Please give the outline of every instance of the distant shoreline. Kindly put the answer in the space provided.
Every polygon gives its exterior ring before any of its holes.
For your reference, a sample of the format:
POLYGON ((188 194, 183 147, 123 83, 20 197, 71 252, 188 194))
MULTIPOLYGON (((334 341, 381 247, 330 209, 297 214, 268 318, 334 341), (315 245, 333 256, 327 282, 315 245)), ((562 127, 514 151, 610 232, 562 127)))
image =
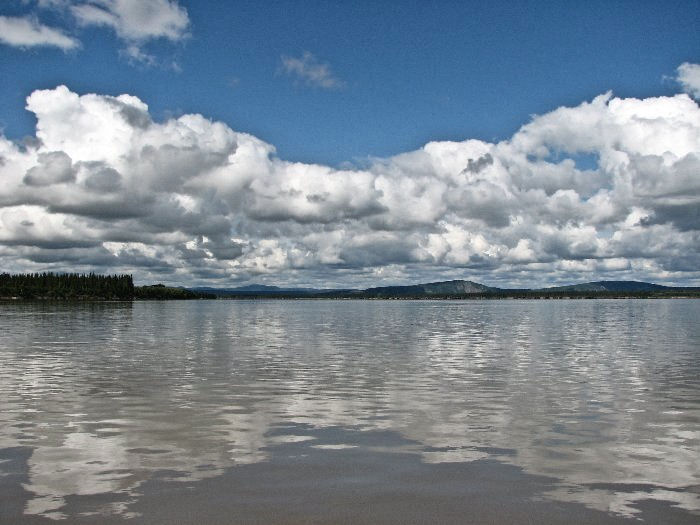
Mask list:
POLYGON ((173 300, 228 299, 232 300, 297 299, 336 300, 516 300, 617 299, 700 298, 700 287, 674 287, 635 281, 602 281, 538 289, 511 289, 494 287, 466 280, 457 280, 398 286, 388 286, 360 289, 335 289, 283 288, 265 285, 250 285, 237 288, 190 288, 166 286, 162 284, 134 286, 132 275, 58 274, 45 272, 30 274, 0 274, 0 301, 71 301, 75 302, 96 301, 173 300))

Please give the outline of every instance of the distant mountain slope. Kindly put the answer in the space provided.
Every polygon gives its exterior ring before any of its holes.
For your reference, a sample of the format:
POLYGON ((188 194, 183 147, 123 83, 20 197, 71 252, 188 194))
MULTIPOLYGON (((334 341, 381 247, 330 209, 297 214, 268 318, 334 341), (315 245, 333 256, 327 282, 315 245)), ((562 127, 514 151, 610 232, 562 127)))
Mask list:
POLYGON ((277 286, 264 285, 260 284, 251 284, 245 286, 237 287, 230 290, 235 291, 242 291, 261 292, 266 292, 264 291, 272 292, 276 292, 284 290, 277 286))
POLYGON ((378 297, 414 296, 449 295, 458 295, 480 293, 497 292, 501 289, 486 286, 482 284, 464 280, 453 280, 451 281, 438 282, 404 286, 393 286, 369 288, 360 292, 363 296, 378 297))
POLYGON ((236 296, 238 295, 245 296, 286 295, 308 295, 322 293, 329 290, 309 288, 298 288, 282 287, 258 284, 251 284, 243 286, 231 288, 197 287, 191 289, 194 291, 202 293, 212 293, 221 296, 236 296))
POLYGON ((645 292, 667 290, 674 289, 671 287, 645 282, 633 281, 598 281, 573 285, 545 288, 540 291, 555 292, 561 291, 590 292, 645 292))

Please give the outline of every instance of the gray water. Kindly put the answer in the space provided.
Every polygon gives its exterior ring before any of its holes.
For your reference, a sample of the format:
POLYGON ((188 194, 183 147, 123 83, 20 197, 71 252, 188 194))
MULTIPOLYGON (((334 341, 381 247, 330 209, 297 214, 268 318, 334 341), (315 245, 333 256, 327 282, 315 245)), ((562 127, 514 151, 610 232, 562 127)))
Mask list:
MULTIPOLYGON (((221 301, 58 304, 42 303, 3 303, 0 308, 0 522, 11 523, 45 519, 103 521, 162 516, 186 497, 193 516, 206 515, 213 499, 223 508, 238 500, 241 521, 279 521, 264 514, 265 505, 285 507, 300 522, 313 515, 320 521, 351 521, 373 505, 388 516, 417 497, 434 498, 443 510, 463 496, 486 510, 471 517, 478 523, 488 514, 488 502, 503 500, 503 491, 522 490, 502 504, 556 512, 579 508, 581 521, 635 518, 683 522, 700 521, 700 300, 444 301, 308 301, 221 301), (328 515, 297 480, 338 503, 328 515), (357 504, 343 498, 352 490, 357 504)), ((436 521, 461 521, 446 514, 436 521)))

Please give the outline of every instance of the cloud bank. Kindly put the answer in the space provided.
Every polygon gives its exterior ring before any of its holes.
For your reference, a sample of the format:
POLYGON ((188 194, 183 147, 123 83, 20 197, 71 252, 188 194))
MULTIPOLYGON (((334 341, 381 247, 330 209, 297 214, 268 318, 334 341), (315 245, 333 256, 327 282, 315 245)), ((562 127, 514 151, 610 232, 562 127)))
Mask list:
POLYGON ((352 286, 467 277, 494 285, 530 286, 600 278, 653 280, 658 282, 700 284, 700 106, 687 95, 627 100, 605 94, 574 107, 563 107, 532 119, 509 139, 496 143, 474 140, 429 143, 419 149, 388 158, 368 160, 365 165, 349 169, 287 161, 277 157, 273 145, 194 113, 161 122, 153 121, 146 104, 134 96, 80 95, 61 85, 55 89, 34 91, 27 99, 27 109, 37 116, 36 138, 19 145, 0 135, 0 256, 4 271, 68 270, 134 273, 138 281, 225 285, 248 281, 303 285, 352 286))

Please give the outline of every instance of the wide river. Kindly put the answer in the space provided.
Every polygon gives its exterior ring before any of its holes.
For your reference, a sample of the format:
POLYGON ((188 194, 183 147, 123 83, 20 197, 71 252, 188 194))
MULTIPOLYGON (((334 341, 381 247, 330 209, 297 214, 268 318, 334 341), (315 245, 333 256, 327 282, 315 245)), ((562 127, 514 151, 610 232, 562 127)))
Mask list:
POLYGON ((76 304, 15 302, 0 304, 0 523, 216 523, 640 523, 700 523, 700 300, 414 301, 222 300, 76 304))

